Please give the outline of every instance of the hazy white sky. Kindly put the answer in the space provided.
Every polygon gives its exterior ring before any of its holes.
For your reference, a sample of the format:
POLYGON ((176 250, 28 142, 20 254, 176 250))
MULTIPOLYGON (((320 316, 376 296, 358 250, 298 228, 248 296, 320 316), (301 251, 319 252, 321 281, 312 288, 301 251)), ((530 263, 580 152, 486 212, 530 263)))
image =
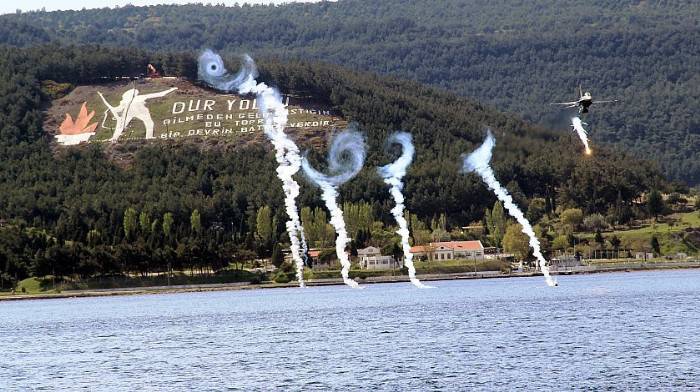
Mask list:
POLYGON ((181 0, 136 0, 128 1, 106 0, 63 0, 59 1, 35 0, 24 0, 16 3, 8 0, 0 2, 0 14, 13 13, 18 9, 24 11, 39 10, 44 8, 48 11, 59 10, 78 10, 84 8, 96 8, 122 6, 129 4, 137 6, 163 4, 185 4, 189 3, 218 4, 223 3, 227 5, 232 5, 245 3, 254 4, 278 4, 296 2, 315 2, 320 0, 215 0, 203 1, 181 0))

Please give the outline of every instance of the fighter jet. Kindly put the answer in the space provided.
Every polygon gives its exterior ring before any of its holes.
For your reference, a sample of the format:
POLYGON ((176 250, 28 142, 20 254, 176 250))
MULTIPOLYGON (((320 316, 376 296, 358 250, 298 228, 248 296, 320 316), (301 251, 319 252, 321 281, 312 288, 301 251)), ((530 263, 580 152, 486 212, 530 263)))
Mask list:
POLYGON ((573 108, 578 107, 579 114, 584 114, 589 112, 589 108, 592 104, 609 103, 617 102, 620 100, 607 100, 593 101, 592 97, 590 92, 583 93, 581 85, 578 89, 579 100, 576 101, 568 102, 556 102, 551 105, 565 105, 566 108, 573 108))

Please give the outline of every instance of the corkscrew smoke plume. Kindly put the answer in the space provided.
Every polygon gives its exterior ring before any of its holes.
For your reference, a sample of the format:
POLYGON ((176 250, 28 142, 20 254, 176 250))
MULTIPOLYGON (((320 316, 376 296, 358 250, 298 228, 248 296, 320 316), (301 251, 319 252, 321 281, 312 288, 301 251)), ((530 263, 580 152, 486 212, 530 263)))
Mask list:
POLYGON ((247 55, 243 56, 240 71, 236 74, 230 74, 226 69, 221 57, 210 50, 206 50, 199 56, 198 67, 198 78, 215 89, 226 92, 237 92, 241 94, 256 93, 258 107, 263 119, 263 126, 264 132, 275 148, 275 156, 278 163, 277 174, 282 183, 285 197, 285 209, 290 219, 286 222, 286 227, 291 243, 291 254, 295 264, 297 276, 300 287, 304 287, 303 272, 307 247, 295 200, 299 194, 299 186, 293 177, 299 170, 301 165, 301 158, 298 146, 285 134, 284 130, 288 120, 288 111, 282 100, 281 96, 277 90, 262 83, 256 83, 257 71, 254 61, 247 55))
POLYGON ((328 174, 323 174, 312 167, 305 157, 302 161, 302 167, 306 176, 319 186, 322 191, 322 197, 331 215, 330 222, 337 234, 336 245, 336 253, 342 267, 341 273, 344 283, 353 288, 359 287, 357 282, 349 278, 350 262, 346 249, 349 239, 342 211, 337 202, 338 192, 337 188, 357 175, 362 168, 365 159, 366 149, 364 137, 357 131, 349 129, 335 136, 328 150, 328 174))
POLYGON ((411 134, 404 132, 395 132, 387 140, 387 146, 394 144, 399 144, 402 148, 401 156, 397 160, 390 164, 378 168, 378 172, 386 184, 390 185, 390 192, 396 204, 391 212, 399 226, 397 233, 401 238, 401 243, 404 256, 404 264, 408 270, 410 280, 416 287, 423 288, 429 287, 420 282, 416 277, 416 271, 413 262, 413 255, 410 250, 408 224, 404 216, 404 196, 402 192, 403 186, 403 178, 406 174, 407 168, 411 163, 415 153, 415 149, 412 143, 412 139, 411 134))

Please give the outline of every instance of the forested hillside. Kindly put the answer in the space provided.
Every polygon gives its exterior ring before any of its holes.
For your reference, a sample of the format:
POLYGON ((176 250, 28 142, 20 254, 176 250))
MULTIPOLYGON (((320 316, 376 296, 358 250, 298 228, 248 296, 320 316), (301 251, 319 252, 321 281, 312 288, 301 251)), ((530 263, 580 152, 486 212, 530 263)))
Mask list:
POLYGON ((655 2, 622 0, 576 1, 459 1, 347 0, 333 3, 230 7, 216 6, 159 6, 44 13, 34 12, 0 17, 0 39, 7 44, 23 46, 56 40, 66 43, 98 43, 112 46, 195 52, 207 46, 235 53, 249 50, 253 55, 322 60, 361 70, 370 70, 437 85, 566 133, 569 117, 548 103, 575 99, 574 90, 580 83, 597 98, 619 98, 622 103, 594 108, 588 119, 593 144, 607 142, 643 158, 655 160, 669 177, 700 184, 700 123, 696 108, 700 105, 700 30, 698 19, 700 4, 696 1, 655 2))
MULTIPOLYGON (((232 151, 202 150, 191 144, 172 145, 159 142, 128 142, 124 145, 135 152, 135 159, 126 169, 108 160, 101 144, 53 150, 49 136, 42 129, 42 109, 48 105, 55 83, 85 84, 106 77, 139 75, 150 61, 178 76, 193 78, 195 58, 188 54, 167 54, 89 46, 60 47, 48 45, 27 49, 5 48, 0 63, 0 275, 4 281, 20 279, 30 274, 91 275, 162 271, 168 266, 178 268, 222 269, 232 261, 279 253, 278 243, 285 241, 281 188, 274 177, 274 157, 268 144, 254 144, 232 151)), ((353 72, 337 66, 300 62, 261 61, 261 78, 287 92, 304 91, 336 108, 350 121, 356 121, 369 140, 369 158, 361 176, 345 185, 341 191, 356 247, 376 242, 383 246, 395 242, 387 190, 376 174, 376 166, 396 158, 382 148, 387 133, 401 129, 414 134, 418 157, 410 169, 405 190, 414 233, 443 233, 482 218, 495 199, 476 177, 459 174, 459 155, 472 150, 483 138, 485 125, 494 128, 499 141, 493 161, 498 174, 524 208, 534 213, 534 223, 558 207, 579 207, 588 213, 606 214, 611 222, 625 222, 642 212, 635 204, 647 190, 668 187, 660 174, 644 162, 636 161, 618 152, 601 149, 592 157, 584 156, 569 135, 553 133, 446 92, 414 83, 353 72), (363 219, 353 219, 352 211, 364 211, 363 219)), ((312 244, 324 245, 326 221, 317 189, 302 180, 302 194, 299 201, 312 244), (320 234, 313 234, 315 222, 320 222, 320 234)), ((415 244, 426 240, 415 237, 415 244)))

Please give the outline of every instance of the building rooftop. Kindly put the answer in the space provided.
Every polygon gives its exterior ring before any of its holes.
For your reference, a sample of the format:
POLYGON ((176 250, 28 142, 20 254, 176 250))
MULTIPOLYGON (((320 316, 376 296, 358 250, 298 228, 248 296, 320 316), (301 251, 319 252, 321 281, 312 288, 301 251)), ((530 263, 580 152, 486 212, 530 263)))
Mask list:
POLYGON ((438 242, 434 242, 427 245, 423 245, 415 246, 411 247, 411 252, 414 253, 428 252, 437 248, 442 247, 450 249, 457 251, 470 251, 483 250, 484 248, 482 244, 478 239, 473 241, 460 241, 438 242))
POLYGON ((379 248, 370 246, 362 249, 357 249, 358 256, 366 255, 375 254, 381 253, 381 250, 379 248))

